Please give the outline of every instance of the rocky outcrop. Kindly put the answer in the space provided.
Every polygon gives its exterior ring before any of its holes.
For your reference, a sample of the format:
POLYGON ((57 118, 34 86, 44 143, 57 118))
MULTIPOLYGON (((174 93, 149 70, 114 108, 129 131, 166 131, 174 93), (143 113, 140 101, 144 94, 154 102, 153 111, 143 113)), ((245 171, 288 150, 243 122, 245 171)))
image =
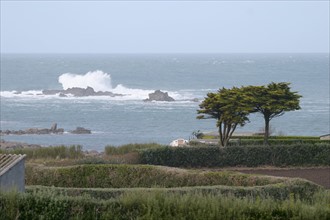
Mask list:
POLYGON ((46 134, 61 134, 65 131, 64 130, 63 128, 57 128, 57 124, 55 122, 51 127, 50 129, 46 128, 29 128, 25 130, 3 130, 5 131, 0 130, 0 135, 17 135, 34 134, 39 134, 37 135, 46 134))
POLYGON ((84 127, 77 127, 75 130, 71 131, 70 132, 70 133, 75 134, 91 134, 91 130, 83 128, 84 127))
POLYGON ((176 101, 171 97, 169 96, 167 92, 163 92, 159 90, 157 90, 153 93, 150 93, 149 96, 149 98, 144 100, 145 101, 168 101, 166 102, 176 101))
MULTIPOLYGON (((63 128, 59 128, 57 127, 57 123, 54 123, 51 127, 50 129, 46 128, 31 128, 24 130, 3 130, 5 131, 0 130, 0 135, 28 135, 35 134, 39 135, 48 134, 62 134, 64 133, 64 129, 63 128)), ((91 130, 83 128, 84 127, 77 127, 75 130, 71 131, 70 132, 70 133, 75 134, 91 134, 91 130)))
POLYGON ((72 95, 76 97, 97 96, 108 96, 112 97, 119 96, 124 96, 121 94, 117 94, 107 91, 103 92, 103 91, 94 92, 96 91, 91 87, 84 88, 72 87, 74 88, 69 88, 65 90, 44 90, 42 91, 43 95, 54 95, 59 94, 59 97, 67 97, 68 95, 72 95))

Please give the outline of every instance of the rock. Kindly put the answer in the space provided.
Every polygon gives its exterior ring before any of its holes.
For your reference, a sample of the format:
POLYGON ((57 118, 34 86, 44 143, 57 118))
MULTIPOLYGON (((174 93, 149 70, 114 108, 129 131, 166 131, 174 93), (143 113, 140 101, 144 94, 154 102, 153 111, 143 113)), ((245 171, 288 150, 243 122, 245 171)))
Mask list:
POLYGON ((64 90, 44 90, 43 89, 42 94, 47 95, 55 95, 62 92, 64 90))
POLYGON ((91 130, 83 128, 84 127, 77 127, 75 130, 71 131, 70 132, 70 133, 75 134, 91 134, 91 130))
POLYGON ((37 135, 46 134, 60 134, 64 133, 64 129, 62 128, 57 128, 57 123, 54 123, 51 127, 50 129, 44 128, 29 128, 25 130, 16 130, 18 131, 13 130, 9 130, 1 131, 0 129, 0 135, 22 135, 29 134, 27 135, 34 134, 39 134, 37 135))
POLYGON ((70 88, 64 91, 67 93, 69 93, 77 97, 89 96, 93 96, 95 93, 94 89, 90 87, 85 88, 87 89, 82 88, 75 87, 71 88, 70 88))
POLYGON ((57 123, 55 123, 51 126, 50 130, 52 131, 56 131, 57 129, 57 123))
POLYGON ((149 96, 149 98, 144 100, 145 101, 168 101, 166 102, 176 101, 171 97, 169 96, 167 92, 163 92, 159 90, 157 90, 153 93, 150 93, 149 96))
POLYGON ((95 92, 95 91, 92 87, 88 87, 85 89, 86 88, 72 87, 74 88, 69 88, 65 90, 43 90, 42 93, 44 95, 54 95, 59 94, 59 97, 66 97, 70 94, 74 96, 75 97, 97 96, 108 96, 112 97, 119 96, 125 96, 121 94, 115 94, 109 91, 101 91, 95 92))

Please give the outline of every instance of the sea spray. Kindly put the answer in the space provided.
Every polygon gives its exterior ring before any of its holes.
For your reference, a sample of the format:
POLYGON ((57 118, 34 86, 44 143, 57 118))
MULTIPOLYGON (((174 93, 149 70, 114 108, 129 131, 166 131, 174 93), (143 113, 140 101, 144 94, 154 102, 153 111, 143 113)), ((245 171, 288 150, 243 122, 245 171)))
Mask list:
POLYGON ((110 74, 104 72, 100 70, 95 70, 97 71, 91 71, 87 73, 84 75, 75 74, 71 73, 65 73, 61 75, 58 79, 59 83, 61 83, 64 90, 75 87, 82 88, 92 87, 95 91, 112 91, 111 78, 110 74))

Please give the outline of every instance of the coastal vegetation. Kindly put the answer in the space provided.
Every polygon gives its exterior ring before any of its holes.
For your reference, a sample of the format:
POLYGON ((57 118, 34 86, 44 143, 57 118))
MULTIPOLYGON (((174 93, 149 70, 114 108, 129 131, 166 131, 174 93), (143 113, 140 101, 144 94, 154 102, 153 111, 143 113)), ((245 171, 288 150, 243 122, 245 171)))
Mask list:
POLYGON ((330 191, 308 180, 296 178, 275 177, 252 174, 247 174, 229 169, 236 167, 279 167, 330 167, 330 141, 321 141, 318 137, 282 136, 273 136, 269 138, 269 145, 264 145, 262 136, 236 137, 239 141, 229 141, 226 148, 192 141, 190 146, 175 148, 152 143, 142 144, 131 144, 120 146, 106 146, 104 153, 83 151, 81 146, 57 146, 41 148, 1 149, 0 153, 9 153, 26 154, 26 193, 0 192, 0 219, 149 219, 330 219, 330 191))
POLYGON ((308 199, 293 198, 294 196, 284 200, 278 200, 271 198, 266 198, 247 196, 240 198, 233 195, 220 196, 209 193, 188 193, 184 194, 176 193, 167 193, 156 191, 149 192, 145 191, 135 192, 126 192, 118 197, 105 200, 86 195, 80 196, 55 195, 52 190, 39 192, 37 191, 28 192, 23 194, 12 193, 0 193, 0 219, 111 219, 193 219, 291 219, 300 219, 304 220, 315 219, 329 219, 330 215, 330 195, 329 191, 316 193, 308 199))
POLYGON ((140 156, 141 163, 159 165, 178 167, 222 167, 245 166, 249 167, 266 166, 277 166, 281 167, 286 166, 330 166, 330 144, 329 143, 305 144, 275 145, 269 146, 257 146, 253 145, 247 146, 235 146, 219 148, 218 146, 200 146, 179 148, 167 147, 156 149, 152 149, 141 151, 140 156))
POLYGON ((244 88, 244 93, 246 93, 250 100, 249 101, 253 107, 253 112, 257 112, 262 114, 264 118, 265 123, 264 136, 264 144, 268 144, 268 139, 270 131, 270 122, 273 118, 281 116, 288 111, 300 110, 299 100, 302 96, 296 92, 292 92, 289 87, 290 83, 280 82, 282 83, 276 83, 272 82, 266 86, 249 86, 244 88))
POLYGON ((289 83, 282 82, 280 83, 276 83, 272 82, 266 86, 255 86, 239 87, 241 88, 234 87, 230 89, 223 88, 219 89, 217 93, 208 93, 206 97, 199 106, 201 108, 196 112, 200 115, 197 116, 198 119, 216 119, 219 135, 219 142, 220 146, 226 147, 237 126, 243 126, 249 121, 248 114, 258 112, 262 114, 265 121, 264 144, 267 145, 270 131, 270 120, 274 118, 283 115, 286 111, 300 110, 299 98, 303 97, 294 92, 290 91, 289 83))
POLYGON ((78 145, 67 146, 61 145, 63 146, 59 146, 41 147, 28 148, 4 149, 0 149, 0 153, 24 154, 26 154, 28 159, 76 159, 84 157, 84 152, 83 154, 82 146, 78 145))

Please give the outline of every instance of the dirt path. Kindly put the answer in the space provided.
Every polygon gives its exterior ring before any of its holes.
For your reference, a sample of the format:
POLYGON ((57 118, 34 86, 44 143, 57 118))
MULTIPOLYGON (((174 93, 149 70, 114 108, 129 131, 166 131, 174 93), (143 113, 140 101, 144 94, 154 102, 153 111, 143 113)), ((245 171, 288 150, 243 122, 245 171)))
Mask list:
POLYGON ((244 173, 251 174, 260 174, 273 176, 288 177, 297 177, 306 179, 316 183, 328 189, 330 189, 330 167, 322 167, 320 168, 282 168, 284 169, 276 168, 258 168, 254 169, 250 168, 238 169, 231 169, 233 170, 244 173))

